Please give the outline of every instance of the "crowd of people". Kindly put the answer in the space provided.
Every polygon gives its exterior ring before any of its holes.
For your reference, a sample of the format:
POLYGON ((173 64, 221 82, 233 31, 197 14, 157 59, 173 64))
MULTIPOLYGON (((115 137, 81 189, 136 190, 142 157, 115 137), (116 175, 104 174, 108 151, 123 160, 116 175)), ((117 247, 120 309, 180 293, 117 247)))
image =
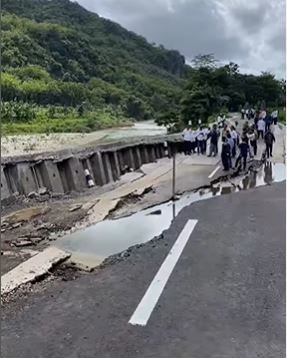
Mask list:
POLYGON ((206 125, 201 125, 196 130, 189 126, 183 131, 184 147, 184 154, 189 155, 194 154, 211 156, 216 157, 219 153, 219 139, 222 138, 221 159, 224 171, 228 171, 232 169, 246 170, 248 158, 252 159, 257 156, 258 148, 258 140, 265 141, 265 149, 264 154, 267 158, 272 157, 273 147, 273 143, 275 142, 274 127, 277 123, 278 112, 276 111, 269 113, 265 111, 257 111, 250 109, 246 112, 242 113, 242 119, 247 119, 243 126, 241 134, 238 129, 238 122, 229 125, 224 117, 218 117, 217 123, 210 127, 206 125))

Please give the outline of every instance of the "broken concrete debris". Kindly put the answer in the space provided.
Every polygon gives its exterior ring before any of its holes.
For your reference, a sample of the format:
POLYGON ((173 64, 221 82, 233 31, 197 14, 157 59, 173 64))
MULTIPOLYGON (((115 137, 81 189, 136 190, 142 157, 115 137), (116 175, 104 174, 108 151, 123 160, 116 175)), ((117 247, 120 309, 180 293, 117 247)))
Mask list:
POLYGON ((74 204, 76 205, 72 205, 69 209, 69 212, 73 212, 80 209, 81 207, 82 209, 82 204, 74 204))
POLYGON ((71 255, 70 253, 54 247, 50 247, 32 257, 26 261, 2 276, 1 279, 1 295, 5 295, 14 290, 20 286, 29 282, 33 282, 47 274, 52 267, 68 259, 71 255))
POLYGON ((9 226, 12 225, 19 225, 15 227, 21 226, 21 222, 24 222, 29 221, 38 216, 43 215, 50 211, 52 209, 48 206, 44 207, 40 206, 42 207, 33 207, 20 210, 17 211, 2 217, 2 220, 1 227, 3 227, 4 223, 6 223, 5 225, 9 226))

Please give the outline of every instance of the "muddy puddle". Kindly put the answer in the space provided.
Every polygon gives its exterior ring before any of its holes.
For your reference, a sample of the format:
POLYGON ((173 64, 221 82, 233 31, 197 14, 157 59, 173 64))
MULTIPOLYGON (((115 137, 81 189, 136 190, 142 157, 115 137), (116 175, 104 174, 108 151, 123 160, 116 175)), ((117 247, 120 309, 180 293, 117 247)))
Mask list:
POLYGON ((64 236, 55 242, 55 246, 59 247, 71 252, 76 256, 80 254, 81 258, 94 256, 95 262, 99 263, 109 256, 119 253, 134 245, 144 243, 159 235, 170 226, 172 221, 179 212, 185 207, 195 202, 208 199, 217 196, 266 185, 285 180, 286 176, 286 168, 284 164, 273 164, 269 163, 257 171, 251 172, 246 176, 237 178, 217 184, 212 187, 184 194, 175 202, 170 201, 139 212, 127 217, 111 220, 105 220, 83 230, 64 236))

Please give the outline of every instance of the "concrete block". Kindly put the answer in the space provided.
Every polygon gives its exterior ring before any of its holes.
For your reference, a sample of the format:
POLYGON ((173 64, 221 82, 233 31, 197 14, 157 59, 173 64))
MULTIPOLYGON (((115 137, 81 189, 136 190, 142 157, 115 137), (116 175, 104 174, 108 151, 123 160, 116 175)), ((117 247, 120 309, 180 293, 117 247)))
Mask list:
POLYGON ((4 169, 1 165, 1 200, 9 198, 11 195, 11 193, 9 189, 7 180, 4 171, 4 169))
POLYGON ((142 163, 141 155, 140 151, 140 147, 136 146, 132 148, 133 150, 134 159, 135 163, 135 168, 137 169, 141 167, 142 163))
POLYGON ((148 146, 144 145, 141 147, 141 151, 142 163, 147 164, 145 163, 149 163, 149 157, 147 147, 148 146))
POLYGON ((29 163, 18 163, 17 166, 17 170, 18 176, 17 174, 18 180, 17 185, 19 190, 18 190, 20 194, 28 195, 30 192, 37 191, 39 188, 35 175, 32 171, 32 169, 29 163))
POLYGON ((133 169, 137 169, 136 168, 133 152, 131 148, 127 148, 125 149, 124 150, 124 160, 126 165, 133 169))
POLYGON ((156 159, 160 159, 161 158, 160 153, 160 146, 159 145, 155 145, 155 151, 156 159))
POLYGON ((74 190, 79 191, 81 191, 87 187, 86 179, 83 166, 82 165, 82 164, 78 158, 73 157, 68 160, 69 165, 71 170, 70 170, 72 177, 70 178, 68 178, 68 180, 70 179, 73 183, 74 190))
POLYGON ((112 167, 113 176, 114 180, 118 180, 119 179, 121 174, 120 170, 120 166, 119 162, 118 153, 116 151, 112 151, 114 152, 109 153, 110 157, 110 159, 112 167))
POLYGON ((91 162, 91 167, 94 178, 96 185, 97 185, 101 186, 106 184, 108 181, 105 172, 102 155, 100 152, 97 152, 89 158, 90 164, 91 162))
POLYGON ((119 164, 120 172, 122 174, 125 167, 125 164, 123 155, 123 151, 122 150, 118 150, 120 151, 117 151, 117 155, 119 164))
POLYGON ((108 184, 109 182, 114 182, 114 178, 112 168, 110 157, 109 153, 107 152, 103 152, 102 155, 104 169, 108 184))
POLYGON ((42 178, 43 184, 44 187, 48 188, 48 190, 54 193, 58 193, 63 194, 64 192, 64 188, 62 183, 61 178, 57 165, 50 160, 46 160, 39 164, 39 168, 40 174, 42 178))
POLYGON ((153 145, 149 145, 148 147, 147 145, 147 149, 149 162, 154 162, 156 161, 155 148, 154 149, 153 145))

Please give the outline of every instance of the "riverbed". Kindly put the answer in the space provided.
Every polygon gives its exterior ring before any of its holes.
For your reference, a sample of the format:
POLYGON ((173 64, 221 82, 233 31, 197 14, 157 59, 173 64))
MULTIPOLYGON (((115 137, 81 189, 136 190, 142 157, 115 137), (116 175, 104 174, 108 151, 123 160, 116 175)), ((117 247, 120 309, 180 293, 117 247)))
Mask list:
POLYGON ((107 143, 132 138, 150 137, 158 135, 165 135, 167 130, 163 127, 159 127, 153 120, 149 121, 141 122, 136 122, 133 126, 101 130, 90 133, 64 133, 42 134, 13 135, 9 136, 2 136, 1 141, 1 157, 28 154, 32 154, 46 152, 47 150, 54 151, 76 147, 82 147, 95 144, 107 143))

